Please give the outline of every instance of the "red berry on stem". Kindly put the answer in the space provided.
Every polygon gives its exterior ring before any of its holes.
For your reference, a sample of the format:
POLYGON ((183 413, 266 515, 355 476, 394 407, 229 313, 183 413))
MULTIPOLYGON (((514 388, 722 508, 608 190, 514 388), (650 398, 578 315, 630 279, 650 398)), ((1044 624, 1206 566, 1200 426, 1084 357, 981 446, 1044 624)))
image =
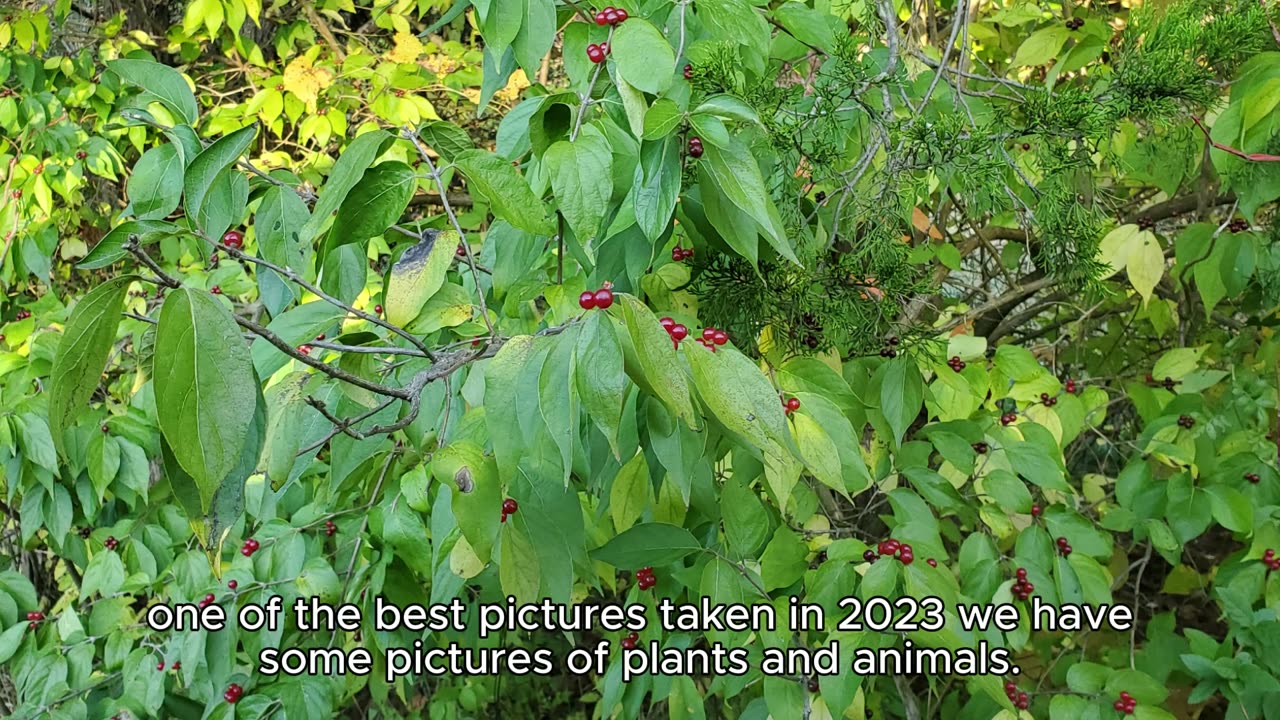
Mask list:
POLYGON ((728 341, 728 335, 722 330, 717 329, 712 337, 712 341, 714 344, 724 346, 728 341))
POLYGON ((595 291, 594 298, 595 306, 600 309, 608 309, 613 303, 614 297, 611 289, 606 288, 595 291))
POLYGON ((615 17, 614 24, 618 24, 623 22, 627 20, 629 16, 626 10, 621 8, 617 8, 615 12, 615 17))
POLYGON ((241 232, 234 230, 229 230, 222 236, 222 243, 229 247, 237 249, 243 247, 243 235, 241 232))
POLYGON ((701 157, 704 153, 704 149, 699 138, 694 137, 689 140, 688 147, 688 155, 696 159, 701 157))
POLYGON ((238 582, 233 579, 228 581, 227 587, 232 590, 236 590, 238 586, 238 582))
POLYGON ((794 411, 798 410, 801 405, 801 401, 797 398, 793 397, 787 400, 785 404, 787 409, 794 412, 794 411))
POLYGON ((211 288, 210 292, 215 295, 219 295, 223 293, 219 285, 216 285, 211 288))
POLYGON ((672 317, 662 317, 660 321, 661 326, 669 333, 676 324, 672 317))
POLYGON ((685 339, 688 335, 688 331, 687 327, 681 324, 676 324, 671 328, 670 333, 672 338, 677 341, 685 339))
POLYGON ((515 514, 518 509, 518 505, 517 501, 511 498, 507 498, 503 501, 502 508, 503 512, 508 515, 515 514))
POLYGON ((587 310, 595 308, 596 304, 594 292, 589 291, 585 291, 580 294, 578 301, 580 307, 587 310))

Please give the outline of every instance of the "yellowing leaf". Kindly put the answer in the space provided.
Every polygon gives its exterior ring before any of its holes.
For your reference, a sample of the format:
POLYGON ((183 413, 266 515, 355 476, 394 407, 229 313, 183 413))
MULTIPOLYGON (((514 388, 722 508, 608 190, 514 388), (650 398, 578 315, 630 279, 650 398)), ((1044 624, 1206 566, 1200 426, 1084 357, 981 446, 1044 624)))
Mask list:
POLYGON ((1164 274, 1165 260, 1160 246, 1154 235, 1149 232, 1141 232, 1130 249, 1126 263, 1127 274, 1131 284, 1143 299, 1145 305, 1150 298, 1156 285, 1164 274))
POLYGON ((311 59, 303 55, 291 61, 286 68, 283 77, 283 82, 285 89, 295 95, 307 105, 309 110, 314 111, 319 92, 331 84, 333 76, 327 69, 314 67, 311 59))
POLYGON ((386 56, 388 60, 402 64, 415 63, 423 51, 423 45, 420 39, 412 34, 404 32, 397 32, 394 37, 394 47, 386 56))

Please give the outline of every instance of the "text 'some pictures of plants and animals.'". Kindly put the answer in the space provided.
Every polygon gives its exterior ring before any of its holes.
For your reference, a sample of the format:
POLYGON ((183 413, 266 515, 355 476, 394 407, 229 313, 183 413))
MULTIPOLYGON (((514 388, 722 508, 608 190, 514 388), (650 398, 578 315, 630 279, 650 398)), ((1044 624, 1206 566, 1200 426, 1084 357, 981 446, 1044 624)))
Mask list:
POLYGON ((1280 4, 1271 0, 179 0, 0 0, 0 716, 22 720, 254 719, 635 720, 1280 720, 1280 4))

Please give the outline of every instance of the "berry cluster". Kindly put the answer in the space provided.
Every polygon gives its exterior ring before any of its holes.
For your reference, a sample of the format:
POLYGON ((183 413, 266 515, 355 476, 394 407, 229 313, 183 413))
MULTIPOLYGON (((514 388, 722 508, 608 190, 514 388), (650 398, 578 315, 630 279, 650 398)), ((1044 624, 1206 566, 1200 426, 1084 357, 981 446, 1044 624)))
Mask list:
POLYGON ((1040 399, 1042 403, 1045 407, 1051 407, 1057 404, 1057 398, 1052 396, 1047 393, 1040 393, 1040 399))
POLYGON ((87 151, 78 151, 75 155, 76 158, 80 160, 87 158, 87 151))
POLYGON ((92 535, 93 528, 89 526, 86 526, 79 529, 78 534, 83 539, 87 539, 92 535))
POLYGON ((981 454, 985 454, 989 451, 990 447, 988 443, 984 441, 979 441, 981 442, 973 443, 971 446, 975 453, 981 454))
POLYGON ((314 349, 312 345, 308 344, 303 344, 296 348, 299 353, 309 356, 310 352, 314 349))
POLYGON ((1073 549, 1065 537, 1058 537, 1056 540, 1056 544, 1061 555, 1065 557, 1070 555, 1072 553, 1073 549))
POLYGON ((206 607, 212 604, 216 601, 216 596, 212 593, 208 593, 199 601, 198 606, 202 608, 206 607))
POLYGON ((1018 416, 1016 412, 1004 412, 1000 417, 1000 421, 1002 425, 1007 426, 1015 422, 1016 422, 1018 416))
POLYGON ((1186 415, 1180 415, 1176 423, 1181 427, 1188 429, 1194 427, 1196 421, 1193 417, 1186 415))
POLYGON ((15 314, 15 319, 19 321, 24 320, 31 317, 31 313, 25 309, 23 310, 18 310, 15 314))
POLYGON ((596 13, 594 17, 596 24, 600 26, 611 25, 617 25, 628 19, 628 14, 626 10, 609 6, 596 13))
POLYGON ((635 575, 638 582, 638 586, 640 590, 648 590, 656 585, 656 577, 654 576, 652 567, 644 567, 636 571, 635 575))
POLYGON ((1021 710, 1025 710, 1029 708, 1029 695, 1024 691, 1019 691, 1015 683, 1008 681, 1004 685, 1006 695, 1010 701, 1017 708, 1021 710))
POLYGON ((1068 378, 1065 383, 1065 391, 1070 394, 1076 394, 1078 390, 1077 384, 1075 380, 1068 378))
POLYGON ((119 541, 113 536, 109 536, 104 542, 105 548, 110 551, 114 551, 119 545, 119 541))
POLYGON ((221 295, 222 291, 219 285, 214 285, 210 290, 211 293, 215 295, 221 295))
POLYGON ((690 64, 686 64, 683 69, 683 75, 686 80, 691 80, 693 73, 693 66, 690 64))
POLYGON ((1261 479, 1259 473, 1244 473, 1244 479, 1253 484, 1259 484, 1261 479))
POLYGON ((593 44, 587 45, 586 52, 588 59, 593 63, 598 64, 604 62, 610 51, 610 47, 608 43, 593 44))
POLYGON ((620 643, 622 648, 627 649, 634 649, 637 645, 639 637, 637 633, 633 632, 623 638, 620 643))
POLYGON ((879 353, 881 357, 890 358, 895 358, 897 355, 896 347, 900 344, 900 339, 897 337, 891 337, 886 340, 886 346, 881 349, 879 353))
POLYGON ((1083 26, 1084 22, 1082 18, 1070 18, 1064 23, 1066 28, 1070 30, 1075 30, 1083 26))
POLYGON ((701 157, 705 151, 701 139, 696 136, 692 136, 688 142, 688 149, 687 151, 689 156, 696 159, 701 157))
POLYGON ((686 259, 693 257, 695 251, 691 248, 682 248, 678 245, 672 248, 671 257, 674 262, 681 262, 686 259))
POLYGON ((1026 601, 1031 595, 1034 590, 1034 585, 1027 580, 1027 572, 1025 568, 1018 567, 1015 573, 1016 580, 1011 589, 1012 594, 1020 600, 1026 601))
POLYGON ((220 263, 220 258, 219 254, 215 250, 211 255, 209 259, 209 268, 218 268, 220 263))
POLYGON ((260 548, 260 544, 255 538, 247 538, 244 542, 240 551, 243 556, 250 557, 260 548))
POLYGON ((793 397, 782 400, 785 415, 790 415, 800 408, 801 404, 800 399, 793 397))
POLYGON ((1131 694, 1126 691, 1122 691, 1117 699, 1113 704, 1114 709, 1127 715, 1131 715, 1135 712, 1137 704, 1136 700, 1131 694))
POLYGON ((241 232, 234 230, 229 230, 222 236, 222 243, 228 247, 238 249, 243 248, 243 235, 241 232))
POLYGON ((948 366, 957 373, 963 371, 967 365, 959 356, 952 356, 947 362, 948 366))
POLYGON ((688 328, 682 324, 677 323, 670 317, 664 317, 659 320, 662 326, 672 339, 674 348, 679 349, 679 342, 688 336, 688 328))
POLYGON ((1243 218, 1235 218, 1230 221, 1227 226, 1227 230, 1233 233, 1236 233, 1248 231, 1250 227, 1249 221, 1243 218))
POLYGON ((695 340, 715 353, 716 346, 722 346, 728 343, 728 336, 724 331, 710 326, 703 329, 700 337, 695 340))
POLYGON ((26 614, 26 618, 28 621, 28 626, 30 629, 34 629, 38 626, 39 622, 45 619, 45 617, 43 613, 39 611, 31 611, 26 614))
POLYGON ((1172 392, 1175 388, 1178 382, 1171 378, 1166 376, 1163 380, 1159 381, 1155 380, 1149 372, 1146 376, 1146 384, 1154 386, 1160 386, 1167 390, 1172 392))
POLYGON ((230 704, 235 704, 243 696, 243 689, 238 683, 231 683, 223 694, 223 699, 230 704))
POLYGON ((579 295, 579 304, 582 309, 589 310, 594 308, 603 309, 607 309, 613 304, 614 298, 613 293, 610 287, 606 286, 596 291, 585 291, 579 295))
POLYGON ((1280 571, 1280 557, 1277 557, 1275 549, 1269 548, 1264 553, 1262 561, 1267 566, 1269 570, 1276 571, 1280 571))
POLYGON ((1152 219, 1143 217, 1137 219, 1136 224, 1140 230, 1149 230, 1155 227, 1156 221, 1152 219))
POLYGON ((501 522, 505 523, 509 516, 515 514, 518 510, 518 505, 517 501, 511 498, 505 498, 502 504, 501 522))
POLYGON ((325 528, 325 534, 327 537, 331 537, 336 534, 337 530, 336 524, 331 520, 326 520, 324 524, 325 528))
POLYGON ((889 556, 896 557, 903 565, 910 565, 914 560, 913 549, 909 544, 890 538, 878 544, 877 548, 879 556, 889 556))

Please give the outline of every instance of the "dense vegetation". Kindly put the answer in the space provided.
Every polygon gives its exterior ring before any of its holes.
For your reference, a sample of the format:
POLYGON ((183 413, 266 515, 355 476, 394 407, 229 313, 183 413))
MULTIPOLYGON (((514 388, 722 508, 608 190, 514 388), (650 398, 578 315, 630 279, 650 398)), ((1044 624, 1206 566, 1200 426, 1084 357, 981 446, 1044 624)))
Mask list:
POLYGON ((625 717, 718 718, 1280 718, 1280 229, 1280 10, 1270 1, 1179 0, 1138 5, 1009 0, 621 0, 621 9, 567 0, 195 0, 191 2, 29 0, 0 10, 0 710, 15 718, 625 717), (571 603, 817 603, 838 619, 842 597, 941 598, 947 606, 942 630, 661 633, 460 632, 358 631, 159 632, 143 623, 147 608, 172 602, 239 608, 275 595, 359 604, 536 601, 571 603), (1010 652, 1021 675, 645 675, 622 683, 622 648, 789 647, 963 649, 980 644, 1010 652), (512 676, 293 676, 255 672, 263 648, 525 647, 564 650, 611 642, 607 673, 512 676), (1137 617, 1133 630, 1031 631, 1031 603, 1121 605, 1137 617), (1015 603, 1018 629, 969 632, 958 626, 956 603, 1015 603))

